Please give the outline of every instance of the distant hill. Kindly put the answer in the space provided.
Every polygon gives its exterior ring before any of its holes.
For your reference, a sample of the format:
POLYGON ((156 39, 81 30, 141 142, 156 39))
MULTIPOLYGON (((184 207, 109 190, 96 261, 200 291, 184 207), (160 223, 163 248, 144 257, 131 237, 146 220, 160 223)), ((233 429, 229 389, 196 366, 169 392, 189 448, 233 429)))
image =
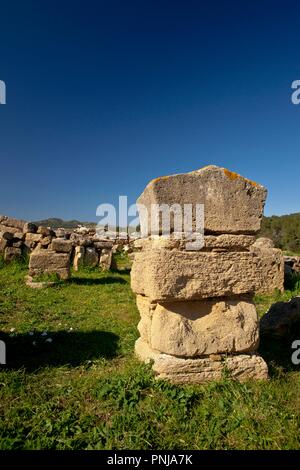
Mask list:
POLYGON ((260 236, 264 236, 270 238, 274 241, 275 246, 284 250, 299 253, 300 251, 300 213, 294 213, 292 214, 279 216, 263 217, 262 226, 260 236))
POLYGON ((50 227, 54 229, 60 228, 73 229, 77 228, 79 225, 83 225, 88 227, 92 227, 96 226, 96 223, 90 222, 83 222, 76 220, 65 221, 65 220, 58 218, 49 218, 43 220, 35 221, 34 223, 39 226, 50 227))

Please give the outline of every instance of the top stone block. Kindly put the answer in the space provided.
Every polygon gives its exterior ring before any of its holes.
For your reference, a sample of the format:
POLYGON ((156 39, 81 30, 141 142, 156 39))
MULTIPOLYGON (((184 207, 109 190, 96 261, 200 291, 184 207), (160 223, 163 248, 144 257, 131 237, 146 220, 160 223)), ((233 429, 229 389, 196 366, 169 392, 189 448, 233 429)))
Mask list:
MULTIPOLYGON (((142 205, 147 209, 147 213, 139 208, 141 229, 143 236, 150 235, 151 219, 151 205, 156 204, 163 204, 167 205, 180 204, 182 212, 185 204, 193 204, 193 230, 195 230, 195 210, 196 204, 204 204, 204 232, 215 234, 233 233, 238 234, 256 234, 260 229, 261 221, 267 190, 262 186, 224 168, 211 165, 198 170, 187 173, 160 177, 151 181, 137 200, 137 204, 142 205)), ((174 227, 171 219, 171 232, 174 227)))

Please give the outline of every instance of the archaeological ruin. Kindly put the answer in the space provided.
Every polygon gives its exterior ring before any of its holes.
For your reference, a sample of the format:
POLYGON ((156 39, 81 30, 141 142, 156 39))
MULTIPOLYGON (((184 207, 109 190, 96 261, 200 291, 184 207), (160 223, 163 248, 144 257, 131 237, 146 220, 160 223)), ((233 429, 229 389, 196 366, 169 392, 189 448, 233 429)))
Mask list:
POLYGON ((226 371, 233 377, 241 381, 248 379, 266 379, 268 375, 267 365, 257 352, 259 341, 259 322, 253 299, 254 293, 270 293, 276 289, 283 290, 284 269, 282 253, 267 239, 258 237, 267 192, 264 187, 228 170, 214 166, 208 166, 197 171, 155 179, 149 183, 137 202, 147 211, 139 214, 143 239, 135 241, 136 251, 131 273, 131 286, 137 297, 137 304, 141 317, 138 327, 140 336, 135 345, 136 354, 144 362, 153 362, 153 369, 157 376, 175 383, 201 383, 205 381, 220 379, 226 371), (181 238, 174 231, 165 237, 162 225, 156 234, 150 233, 153 204, 162 205, 204 204, 204 245, 198 250, 189 250, 185 239, 190 235, 183 232, 181 238))
POLYGON ((103 234, 98 234, 95 229, 81 227, 73 230, 66 230, 62 228, 55 230, 32 223, 6 216, 0 216, 0 253, 6 263, 14 260, 29 257, 29 273, 26 282, 29 287, 44 287, 46 283, 35 283, 34 279, 44 274, 57 274, 59 278, 65 280, 69 278, 71 265, 76 272, 80 267, 98 267, 103 271, 108 271, 113 265, 113 253, 128 247, 129 239, 125 237, 110 239, 103 234))

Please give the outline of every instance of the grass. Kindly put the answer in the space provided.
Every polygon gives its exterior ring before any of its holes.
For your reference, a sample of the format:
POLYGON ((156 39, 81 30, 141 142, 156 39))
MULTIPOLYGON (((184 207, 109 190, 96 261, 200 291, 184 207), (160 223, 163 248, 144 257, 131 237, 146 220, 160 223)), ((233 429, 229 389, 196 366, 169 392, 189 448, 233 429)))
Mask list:
MULTIPOLYGON (((155 379, 149 367, 138 362, 133 355, 134 343, 138 336, 137 327, 139 316, 130 287, 130 279, 126 257, 117 261, 123 268, 106 274, 94 269, 73 273, 71 280, 43 290, 34 290, 25 286, 26 265, 15 263, 7 265, 0 261, 0 336, 7 344, 7 366, 0 369, 0 449, 247 449, 300 449, 300 369, 292 366, 290 345, 263 343, 260 350, 270 365, 271 379, 267 382, 249 382, 240 384, 226 377, 220 382, 197 386, 175 386, 155 379)), ((261 314, 272 302, 298 294, 299 286, 294 282, 292 291, 270 297, 257 297, 256 301, 261 314)))

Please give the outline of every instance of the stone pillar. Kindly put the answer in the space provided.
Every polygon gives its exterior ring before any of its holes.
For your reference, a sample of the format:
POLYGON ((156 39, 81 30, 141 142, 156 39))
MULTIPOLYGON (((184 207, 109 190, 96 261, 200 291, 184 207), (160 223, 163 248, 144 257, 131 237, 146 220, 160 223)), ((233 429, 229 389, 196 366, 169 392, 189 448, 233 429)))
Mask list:
MULTIPOLYGON (((138 251, 135 255, 131 276, 131 286, 137 297, 137 305, 142 317, 138 326, 140 336, 135 347, 136 355, 145 362, 153 360, 153 369, 160 378, 165 378, 175 383, 199 383, 209 380, 220 379, 225 369, 238 380, 267 378, 268 372, 266 363, 257 353, 259 342, 258 316, 253 301, 253 296, 256 291, 262 292, 283 287, 283 266, 281 252, 270 247, 266 251, 255 244, 255 235, 259 232, 266 194, 264 187, 227 170, 214 166, 209 166, 194 172, 155 179, 149 183, 137 202, 144 205, 148 212, 140 211, 141 230, 145 238, 136 242, 138 251), (201 249, 189 249, 185 239, 188 235, 182 226, 182 238, 178 240, 178 233, 173 232, 170 236, 161 235, 164 228, 161 224, 155 237, 150 233, 152 204, 179 205, 183 208, 185 204, 204 204, 204 244, 201 249)), ((193 217, 193 230, 198 230, 193 217)))

